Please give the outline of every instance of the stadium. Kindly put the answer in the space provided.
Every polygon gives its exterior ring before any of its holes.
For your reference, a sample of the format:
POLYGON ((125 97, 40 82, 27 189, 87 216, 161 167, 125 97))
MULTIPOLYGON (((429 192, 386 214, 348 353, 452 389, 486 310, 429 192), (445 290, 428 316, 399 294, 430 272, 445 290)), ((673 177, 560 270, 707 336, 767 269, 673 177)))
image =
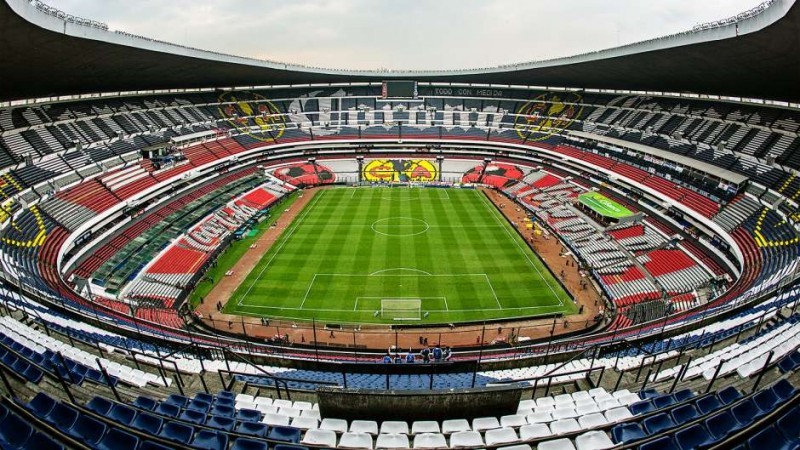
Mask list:
POLYGON ((301 450, 331 448, 634 449, 788 449, 800 446, 800 284, 800 5, 793 0, 769 0, 743 13, 669 36, 570 57, 479 69, 374 71, 327 69, 227 55, 111 30, 107 24, 61 11, 38 0, 2 0, 0 12, 0 447, 11 449, 138 449, 301 450))

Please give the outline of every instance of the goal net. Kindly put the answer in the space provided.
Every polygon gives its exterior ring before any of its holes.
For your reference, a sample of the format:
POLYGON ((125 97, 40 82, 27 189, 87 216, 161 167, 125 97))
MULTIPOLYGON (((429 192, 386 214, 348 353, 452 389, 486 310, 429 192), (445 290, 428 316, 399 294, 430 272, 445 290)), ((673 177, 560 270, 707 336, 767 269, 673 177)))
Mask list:
POLYGON ((396 320, 419 320, 422 318, 421 303, 422 303, 421 299, 381 299, 381 318, 396 320))

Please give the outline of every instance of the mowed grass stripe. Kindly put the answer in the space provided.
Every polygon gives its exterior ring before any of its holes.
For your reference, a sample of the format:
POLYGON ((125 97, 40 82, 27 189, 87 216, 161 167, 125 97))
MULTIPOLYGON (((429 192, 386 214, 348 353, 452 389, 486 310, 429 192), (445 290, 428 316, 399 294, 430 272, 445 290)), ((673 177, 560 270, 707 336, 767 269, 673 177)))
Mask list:
POLYGON ((394 321, 374 316, 380 300, 363 300, 357 304, 357 297, 423 297, 423 310, 430 313, 423 323, 444 323, 525 317, 556 312, 573 313, 575 306, 539 260, 479 191, 453 189, 361 188, 355 191, 344 189, 321 190, 242 284, 226 307, 227 312, 293 319, 315 319, 323 321, 389 323, 394 321), (540 265, 538 273, 531 264, 540 265))

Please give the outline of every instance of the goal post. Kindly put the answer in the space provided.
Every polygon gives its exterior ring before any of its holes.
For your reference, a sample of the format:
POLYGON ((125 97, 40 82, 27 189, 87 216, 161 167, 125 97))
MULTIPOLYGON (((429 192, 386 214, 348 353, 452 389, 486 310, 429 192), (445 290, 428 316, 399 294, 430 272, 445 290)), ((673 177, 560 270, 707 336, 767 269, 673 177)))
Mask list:
POLYGON ((421 311, 422 300, 418 298, 386 298, 381 300, 380 318, 396 320, 422 320, 422 309, 421 311))

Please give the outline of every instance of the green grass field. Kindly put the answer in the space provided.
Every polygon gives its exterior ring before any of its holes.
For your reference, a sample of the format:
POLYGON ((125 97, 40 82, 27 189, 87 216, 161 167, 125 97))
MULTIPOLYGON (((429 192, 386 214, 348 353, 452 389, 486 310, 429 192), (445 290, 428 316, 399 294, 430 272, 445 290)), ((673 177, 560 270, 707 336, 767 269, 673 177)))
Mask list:
POLYGON ((430 324, 526 317, 556 313, 571 314, 576 306, 543 264, 484 194, 478 190, 407 188, 338 188, 318 192, 248 276, 226 305, 224 312, 280 318, 345 323, 397 323, 430 324), (420 309, 413 311, 380 312, 383 299, 401 299, 400 305, 420 304, 420 309))

